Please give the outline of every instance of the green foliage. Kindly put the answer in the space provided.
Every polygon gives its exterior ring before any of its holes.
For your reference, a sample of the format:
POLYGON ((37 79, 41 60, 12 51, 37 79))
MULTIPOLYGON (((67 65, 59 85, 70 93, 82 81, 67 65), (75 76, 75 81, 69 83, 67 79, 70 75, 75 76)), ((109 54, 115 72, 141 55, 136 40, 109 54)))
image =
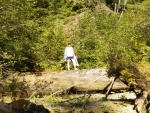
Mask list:
POLYGON ((99 60, 102 58, 100 53, 101 53, 102 50, 100 48, 102 47, 101 42, 101 37, 100 37, 96 28, 96 23, 94 23, 94 17, 93 19, 91 15, 89 15, 93 12, 88 12, 89 14, 83 16, 85 17, 80 20, 80 24, 79 28, 76 32, 76 34, 74 38, 74 42, 76 46, 75 48, 77 49, 77 54, 79 62, 81 62, 81 66, 84 68, 93 68, 101 65, 102 61, 101 63, 102 60, 99 60))
MULTIPOLYGON (((63 59, 63 55, 64 49, 68 41, 71 41, 78 59, 81 69, 86 68, 94 68, 106 66, 109 68, 109 72, 110 76, 117 74, 119 76, 125 77, 127 74, 129 78, 139 77, 141 74, 138 70, 139 63, 144 62, 149 62, 150 48, 149 31, 150 27, 150 6, 150 2, 147 0, 144 1, 140 0, 129 0, 125 7, 125 11, 121 17, 119 13, 108 13, 101 10, 97 10, 97 6, 102 4, 98 3, 106 3, 106 5, 113 9, 114 3, 118 3, 118 0, 113 0, 105 1, 101 0, 97 1, 93 0, 77 0, 35 0, 31 1, 13 0, 14 1, 2 0, 0 8, 0 27, 0 49, 0 54, 1 56, 0 61, 1 65, 5 65, 5 68, 17 71, 43 71, 44 69, 57 70, 61 70, 64 68, 58 63, 63 59), (64 29, 64 26, 69 26, 70 31, 64 29), (77 20, 75 23, 73 19, 77 20)), ((124 1, 122 1, 120 9, 125 6, 124 1)), ((4 66, 1 66, 1 70, 3 70, 4 66)))
POLYGON ((57 25, 57 28, 54 22, 54 16, 48 17, 49 13, 47 9, 43 8, 43 4, 37 4, 42 6, 33 7, 33 2, 14 1, 12 2, 7 3, 7 1, 6 1, 2 3, 3 5, 1 9, 1 18, 0 22, 1 26, 1 39, 0 43, 1 47, 0 50, 2 51, 1 54, 5 54, 5 57, 1 59, 1 63, 5 63, 9 64, 8 67, 13 69, 13 68, 18 71, 40 71, 44 68, 41 62, 45 62, 50 65, 52 64, 54 65, 56 61, 60 60, 60 52, 62 55, 62 51, 61 49, 63 46, 59 43, 63 43, 63 35, 61 27, 57 25), (4 59, 8 59, 8 55, 10 60, 6 60, 4 59), (46 34, 48 36, 43 36, 43 34, 45 35, 46 34), (57 29, 52 29, 55 27, 57 29), (47 62, 49 58, 49 62, 47 62), (51 23, 52 21, 52 24, 48 24, 51 23), (42 43, 43 45, 40 44, 42 43))
MULTIPOLYGON (((143 10, 138 9, 142 4, 139 5, 135 6, 134 7, 134 13, 133 10, 132 10, 125 13, 121 19, 119 14, 107 14, 103 12, 96 12, 94 9, 94 12, 87 12, 84 16, 80 21, 79 28, 76 33, 75 40, 77 47, 76 47, 79 54, 78 59, 82 62, 84 62, 84 65, 81 63, 82 67, 87 68, 91 67, 91 68, 99 66, 103 66, 101 62, 105 63, 108 68, 108 74, 111 76, 117 75, 118 77, 122 77, 129 82, 134 83, 135 83, 135 78, 139 79, 145 76, 140 70, 138 64, 144 61, 148 61, 149 57, 149 47, 148 42, 144 39, 149 39, 147 34, 146 36, 147 38, 143 35, 141 35, 149 32, 147 31, 142 30, 139 26, 143 26, 144 29, 148 29, 149 23, 149 17, 145 15, 142 14, 143 10), (144 25, 143 25, 139 22, 144 19, 144 25), (146 17, 143 19, 141 18, 146 17)), ((149 7, 143 9, 148 9, 144 11, 148 11, 149 7)), ((148 5, 148 3, 146 3, 142 3, 148 5)))
MULTIPOLYGON (((1 33, 2 35, 0 36, 1 42, 0 41, 1 49, 2 54, 8 55, 7 57, 6 55, 3 59, 3 63, 9 63, 9 67, 14 65, 17 62, 22 59, 22 55, 25 50, 25 49, 23 46, 27 44, 25 40, 27 40, 29 39, 25 37, 28 35, 30 36, 31 33, 28 32, 28 29, 26 25, 25 24, 26 19, 27 19, 32 15, 28 13, 26 13, 31 11, 31 9, 32 8, 28 7, 28 3, 19 1, 12 1, 10 2, 6 1, 2 3, 3 5, 1 9, 1 18, 0 23, 2 27, 1 28, 1 33), (9 55, 9 60, 4 60, 4 59, 8 59, 8 57, 9 55), (21 41, 24 40, 24 42, 21 41)), ((23 58, 24 60, 24 57, 23 58)))
MULTIPOLYGON (((109 44, 111 49, 108 55, 109 56, 107 61, 109 62, 109 71, 108 71, 110 75, 117 75, 122 77, 129 82, 134 83, 135 83, 135 78, 138 79, 145 77, 145 74, 141 73, 140 69, 138 64, 143 61, 147 61, 148 59, 149 50, 147 45, 145 41, 141 35, 142 34, 141 31, 139 33, 139 28, 138 26, 142 24, 138 22, 141 21, 142 17, 141 12, 140 10, 134 10, 139 12, 136 13, 136 18, 134 18, 135 14, 132 11, 124 14, 123 18, 117 23, 117 27, 111 36, 110 38, 112 43, 112 44, 113 45, 109 44), (115 34, 115 38, 113 37, 113 34, 115 34), (113 43, 112 41, 113 38, 113 43), (115 43, 114 41, 115 39, 115 43)), ((145 34, 144 31, 143 33, 145 34)))
POLYGON ((34 0, 34 4, 33 2, 34 6, 33 4, 34 7, 44 8, 48 8, 50 5, 48 1, 49 0, 34 0))
MULTIPOLYGON (((58 63, 63 56, 64 46, 63 48, 64 44, 64 34, 63 29, 61 25, 62 24, 61 21, 57 20, 55 22, 48 25, 48 26, 52 26, 48 28, 46 27, 44 28, 43 26, 42 30, 44 30, 39 37, 39 39, 40 47, 39 44, 37 44, 38 52, 41 57, 41 62, 43 66, 43 63, 46 67, 49 66, 51 67, 53 65, 59 65, 58 63), (40 51, 41 49, 42 51, 42 52, 40 51), (46 63, 47 65, 47 66, 45 65, 46 63), (58 25, 59 22, 59 27, 58 25)), ((45 23, 46 24, 48 21, 45 23)))

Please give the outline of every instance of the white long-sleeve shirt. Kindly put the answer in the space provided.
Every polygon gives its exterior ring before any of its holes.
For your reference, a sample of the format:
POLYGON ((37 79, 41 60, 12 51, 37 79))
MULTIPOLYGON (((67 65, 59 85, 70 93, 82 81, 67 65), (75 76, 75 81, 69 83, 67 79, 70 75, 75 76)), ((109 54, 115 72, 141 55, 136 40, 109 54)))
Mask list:
POLYGON ((65 49, 65 51, 64 55, 68 57, 70 57, 75 56, 74 51, 74 50, 71 46, 67 46, 65 49))

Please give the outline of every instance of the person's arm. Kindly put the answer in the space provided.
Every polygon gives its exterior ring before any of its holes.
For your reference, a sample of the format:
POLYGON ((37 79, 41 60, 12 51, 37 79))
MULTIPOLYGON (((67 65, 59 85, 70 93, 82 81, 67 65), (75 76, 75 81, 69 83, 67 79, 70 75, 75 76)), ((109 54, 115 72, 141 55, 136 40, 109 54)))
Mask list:
POLYGON ((67 46, 65 49, 64 55, 64 59, 68 58, 67 57, 67 46))

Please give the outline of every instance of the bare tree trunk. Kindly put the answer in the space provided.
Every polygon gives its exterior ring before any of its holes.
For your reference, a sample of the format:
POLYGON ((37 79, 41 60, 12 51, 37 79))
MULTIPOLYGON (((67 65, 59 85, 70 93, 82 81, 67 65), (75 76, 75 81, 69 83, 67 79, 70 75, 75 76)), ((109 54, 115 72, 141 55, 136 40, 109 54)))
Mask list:
POLYGON ((115 2, 115 6, 114 11, 116 14, 117 10, 117 4, 115 2))
POLYGON ((117 12, 119 12, 119 11, 121 0, 118 0, 117 8, 117 12))
POLYGON ((124 1, 124 6, 119 19, 120 20, 124 12, 126 3, 127 3, 127 0, 124 1))

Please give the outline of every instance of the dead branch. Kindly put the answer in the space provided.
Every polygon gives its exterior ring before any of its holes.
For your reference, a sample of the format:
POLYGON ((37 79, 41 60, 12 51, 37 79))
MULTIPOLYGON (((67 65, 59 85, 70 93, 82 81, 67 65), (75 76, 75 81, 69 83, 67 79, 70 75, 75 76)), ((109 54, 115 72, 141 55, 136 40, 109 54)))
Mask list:
POLYGON ((108 95, 110 92, 112 88, 117 76, 115 76, 112 81, 110 85, 108 90, 107 91, 105 95, 106 100, 108 96, 108 95))

